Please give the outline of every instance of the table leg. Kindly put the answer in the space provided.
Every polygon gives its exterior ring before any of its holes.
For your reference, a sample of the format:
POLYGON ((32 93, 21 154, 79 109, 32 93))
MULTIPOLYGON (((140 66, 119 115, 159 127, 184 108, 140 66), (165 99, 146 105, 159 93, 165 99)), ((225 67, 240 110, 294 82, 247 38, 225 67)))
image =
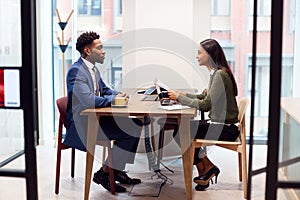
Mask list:
POLYGON ((187 200, 191 200, 192 198, 192 179, 193 161, 191 148, 189 148, 191 144, 190 133, 190 118, 188 117, 182 117, 178 119, 179 129, 181 147, 184 176, 185 185, 186 193, 186 198, 187 200))
POLYGON ((98 118, 95 114, 91 114, 89 115, 88 116, 88 122, 87 139, 87 143, 86 162, 86 167, 85 182, 85 186, 84 199, 87 200, 89 199, 90 186, 91 182, 91 178, 93 165, 95 148, 97 136, 98 129, 99 123, 99 116, 98 118))

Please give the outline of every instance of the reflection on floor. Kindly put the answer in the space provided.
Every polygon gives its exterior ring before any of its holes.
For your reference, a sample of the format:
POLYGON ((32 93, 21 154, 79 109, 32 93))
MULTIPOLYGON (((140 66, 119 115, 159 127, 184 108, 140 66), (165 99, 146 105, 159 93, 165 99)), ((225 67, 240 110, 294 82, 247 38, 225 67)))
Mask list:
MULTIPOLYGON (((144 184, 133 188, 127 185, 127 191, 132 190, 131 194, 127 193, 118 194, 114 196, 100 186, 93 183, 91 184, 90 199, 96 200, 135 199, 173 199, 180 200, 185 199, 185 191, 181 159, 177 157, 164 158, 164 163, 176 173, 172 173, 163 168, 161 171, 173 181, 173 185, 167 184, 163 186, 159 197, 148 197, 159 190, 154 186, 159 180, 155 179, 151 180, 152 172, 148 170, 148 163, 146 158, 146 154, 140 153, 137 154, 135 164, 126 166, 130 176, 142 178, 144 184)), ((85 166, 85 153, 77 151, 76 157, 75 178, 70 178, 70 150, 64 150, 62 154, 62 163, 60 187, 60 191, 59 195, 55 195, 54 190, 56 155, 56 151, 51 144, 37 147, 38 181, 38 186, 39 199, 46 200, 60 199, 64 200, 83 199, 85 166)), ((213 184, 205 191, 197 191, 193 189, 193 199, 217 200, 222 199, 239 200, 243 199, 243 187, 242 183, 238 181, 237 157, 236 153, 216 147, 212 147, 208 152, 211 159, 221 170, 218 180, 218 184, 213 184)), ((25 179, 15 178, 0 177, 0 199, 22 200, 26 198, 25 179)), ((252 178, 252 199, 257 200, 264 199, 265 182, 265 175, 261 174, 252 178)), ((255 146, 254 159, 254 168, 259 168, 265 166, 266 154, 266 146, 255 146)), ((96 147, 96 158, 94 164, 94 171, 98 170, 101 164, 101 147, 96 147)), ((24 157, 22 157, 5 167, 7 168, 24 168, 24 157)), ((278 199, 282 200, 286 199, 282 193, 278 191, 278 199)), ((196 169, 194 169, 194 176, 196 176, 196 169)))

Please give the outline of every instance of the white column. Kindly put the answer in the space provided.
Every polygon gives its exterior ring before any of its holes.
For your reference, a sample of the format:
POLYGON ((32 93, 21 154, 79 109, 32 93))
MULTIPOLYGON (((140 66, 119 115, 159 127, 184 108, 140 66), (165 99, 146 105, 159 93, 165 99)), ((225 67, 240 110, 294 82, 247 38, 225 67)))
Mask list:
POLYGON ((299 83, 300 85, 300 80, 298 77, 298 76, 300 73, 300 56, 299 58, 300 52, 300 12, 300 1, 296 1, 295 21, 295 31, 294 35, 295 39, 294 46, 294 62, 293 81, 293 97, 300 97, 300 90, 299 83))
POLYGON ((51 26, 51 18, 52 14, 50 9, 48 9, 52 7, 51 1, 47 1, 39 0, 37 3, 37 59, 38 97, 39 128, 39 144, 44 144, 45 140, 52 139, 54 131, 53 128, 53 101, 52 75, 52 57, 49 55, 52 55, 52 42, 51 35, 52 31, 51 26))
POLYGON ((123 48, 122 52, 123 70, 123 87, 143 87, 152 84, 153 80, 157 78, 166 84, 173 88, 188 87, 198 88, 200 89, 206 87, 206 75, 203 75, 196 61, 196 56, 197 46, 200 40, 210 37, 210 1, 200 0, 163 0, 123 0, 123 48))

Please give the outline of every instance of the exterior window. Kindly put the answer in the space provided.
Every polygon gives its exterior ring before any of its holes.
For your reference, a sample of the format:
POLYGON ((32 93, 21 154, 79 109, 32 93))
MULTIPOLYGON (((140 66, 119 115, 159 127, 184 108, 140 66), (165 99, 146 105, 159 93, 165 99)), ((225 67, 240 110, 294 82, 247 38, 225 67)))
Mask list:
POLYGON ((87 0, 78 0, 78 14, 81 15, 86 15, 87 13, 87 0))
MULTIPOLYGON (((271 0, 258 0, 257 3, 258 3, 257 6, 257 15, 260 16, 271 16, 271 0)), ((254 2, 252 1, 250 1, 250 15, 253 15, 254 13, 254 2)))
POLYGON ((79 15, 92 15, 97 16, 101 15, 101 0, 78 0, 77 4, 78 12, 79 15))
POLYGON ((230 15, 230 0, 212 0, 211 3, 211 14, 214 16, 226 16, 230 15))
POLYGON ((122 15, 122 1, 124 0, 119 0, 119 15, 122 15))
MULTIPOLYGON (((254 109, 255 120, 254 135, 256 139, 260 138, 262 139, 267 137, 268 131, 267 125, 269 113, 268 114, 269 107, 266 105, 269 105, 269 92, 270 70, 270 59, 269 55, 264 55, 260 54, 262 55, 257 55, 256 64, 256 77, 255 100, 255 111, 254 109)), ((282 57, 282 74, 281 97, 287 97, 292 96, 293 80, 293 55, 286 55, 282 57)), ((251 64, 252 60, 252 56, 248 56, 248 63, 246 83, 247 86, 246 91, 246 95, 250 100, 251 92, 251 88, 252 66, 251 64)))
POLYGON ((290 29, 290 32, 294 32, 295 30, 295 26, 296 10, 296 0, 291 0, 290 3, 290 18, 289 23, 290 21, 290 27, 289 25, 290 29))
POLYGON ((93 0, 92 3, 91 11, 91 15, 101 15, 101 0, 93 0))

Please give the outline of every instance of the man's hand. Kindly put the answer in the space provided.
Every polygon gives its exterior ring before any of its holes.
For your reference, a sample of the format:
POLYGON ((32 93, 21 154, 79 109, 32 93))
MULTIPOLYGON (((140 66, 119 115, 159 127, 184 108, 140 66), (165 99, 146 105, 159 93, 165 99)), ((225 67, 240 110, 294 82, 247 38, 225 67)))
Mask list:
POLYGON ((124 97, 129 98, 129 96, 124 92, 120 92, 115 96, 120 97, 124 97))

